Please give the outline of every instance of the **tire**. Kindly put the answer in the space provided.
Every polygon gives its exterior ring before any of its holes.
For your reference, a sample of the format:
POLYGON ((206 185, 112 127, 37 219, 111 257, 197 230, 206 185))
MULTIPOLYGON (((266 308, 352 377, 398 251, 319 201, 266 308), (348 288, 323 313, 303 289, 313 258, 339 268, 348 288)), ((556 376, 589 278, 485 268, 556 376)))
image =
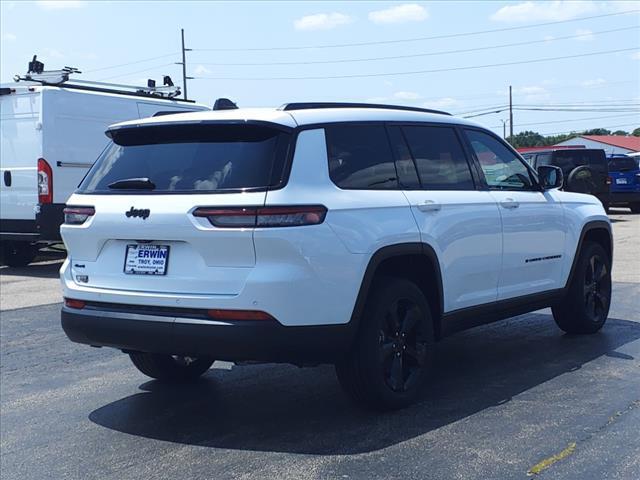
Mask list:
POLYGON ((434 342, 433 323, 428 303, 421 291, 415 284, 405 279, 386 278, 375 283, 370 292, 353 349, 345 359, 336 365, 336 372, 340 383, 344 390, 360 405, 377 410, 396 410, 407 406, 414 402, 432 367, 432 358, 434 342))
POLYGON ((611 278, 611 265, 609 257, 602 246, 594 242, 586 242, 580 252, 573 278, 566 296, 559 305, 552 308, 554 319, 559 327, 565 332, 575 334, 591 334, 600 330, 606 321, 610 306, 612 285, 611 278))
POLYGON ((11 241, 2 243, 2 263, 11 267, 25 267, 35 259, 38 249, 33 245, 26 242, 15 242, 11 241))
POLYGON ((629 207, 632 213, 637 214, 639 214, 640 212, 640 203, 631 203, 629 207))
POLYGON ((161 381, 174 383, 193 381, 209 370, 214 361, 213 359, 206 357, 200 357, 196 358, 192 357, 176 356, 162 354, 144 353, 130 353, 129 355, 132 362, 139 371, 148 376, 161 381))

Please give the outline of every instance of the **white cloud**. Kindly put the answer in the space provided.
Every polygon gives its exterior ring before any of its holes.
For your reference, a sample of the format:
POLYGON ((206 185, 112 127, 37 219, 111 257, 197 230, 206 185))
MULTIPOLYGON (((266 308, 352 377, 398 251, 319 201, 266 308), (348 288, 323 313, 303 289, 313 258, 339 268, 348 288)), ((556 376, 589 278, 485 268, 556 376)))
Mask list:
POLYGON ((585 80, 580 83, 581 86, 586 88, 598 86, 606 83, 606 80, 602 78, 594 78, 596 79, 591 79, 585 80))
POLYGON ((197 75, 210 74, 212 73, 211 70, 210 70, 203 65, 197 65, 194 70, 194 73, 197 75))
POLYGON ((9 41, 13 42, 17 40, 17 36, 15 34, 7 32, 3 34, 3 40, 9 41))
POLYGON ((499 9, 490 16, 490 20, 501 22, 516 22, 559 21, 566 20, 590 14, 609 7, 597 2, 584 0, 569 1, 567 0, 555 0, 553 1, 540 2, 528 1, 504 6, 499 9))
POLYGON ((35 2, 39 7, 45 10, 51 10, 74 9, 85 7, 88 2, 80 0, 40 0, 35 2))
POLYGON ((422 98, 422 97, 419 93, 410 91, 398 91, 393 94, 394 98, 396 98, 402 100, 416 100, 422 98))
POLYGON ((555 37, 551 35, 548 35, 543 38, 545 42, 550 42, 556 39, 555 38, 555 37))
POLYGON ((44 58, 59 59, 60 59, 64 58, 64 54, 58 50, 57 49, 49 48, 45 48, 45 55, 43 55, 44 58))
POLYGON ((353 19, 349 16, 341 13, 334 12, 332 13, 321 13, 305 16, 295 20, 294 23, 294 29, 302 31, 327 30, 352 23, 353 19))
POLYGON ((385 103, 389 101, 389 98, 387 97, 371 97, 364 100, 365 103, 371 103, 378 104, 385 103))
POLYGON ((402 23, 416 21, 423 21, 427 19, 429 15, 426 8, 417 4, 403 4, 388 8, 383 10, 373 11, 369 13, 368 17, 371 22, 378 24, 383 24, 402 23))
POLYGON ((578 29, 575 31, 575 35, 579 37, 575 38, 576 41, 581 41, 585 42, 588 41, 592 41, 594 38, 593 32, 591 30, 587 29, 578 29))
POLYGON ((636 52, 635 52, 630 55, 631 59, 638 60, 640 60, 640 51, 636 52))
POLYGON ((424 102, 424 107, 429 108, 437 108, 435 109, 454 107, 460 104, 459 100, 449 97, 442 97, 444 98, 435 99, 424 102))
POLYGON ((533 86, 525 86, 518 88, 514 89, 514 93, 516 93, 528 95, 535 95, 546 94, 547 90, 543 87, 535 85, 533 86))

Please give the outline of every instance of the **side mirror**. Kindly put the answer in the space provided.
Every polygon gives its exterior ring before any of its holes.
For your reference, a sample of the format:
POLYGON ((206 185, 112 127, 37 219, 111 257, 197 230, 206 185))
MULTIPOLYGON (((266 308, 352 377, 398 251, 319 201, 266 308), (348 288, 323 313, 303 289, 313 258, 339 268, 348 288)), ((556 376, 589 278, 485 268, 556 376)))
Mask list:
POLYGON ((560 188, 563 186, 563 174, 562 170, 558 167, 554 166, 539 166, 537 169, 538 174, 539 182, 543 190, 547 190, 551 189, 560 188))

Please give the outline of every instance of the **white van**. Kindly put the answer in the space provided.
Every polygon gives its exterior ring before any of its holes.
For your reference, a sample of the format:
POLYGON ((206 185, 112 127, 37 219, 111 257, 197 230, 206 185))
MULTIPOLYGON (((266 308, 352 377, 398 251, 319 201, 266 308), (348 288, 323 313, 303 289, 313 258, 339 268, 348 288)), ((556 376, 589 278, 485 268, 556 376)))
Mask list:
POLYGON ((211 108, 188 101, 151 95, 141 92, 65 84, 58 86, 47 86, 34 82, 23 82, 0 87, 0 250, 5 264, 12 266, 24 266, 31 262, 41 246, 60 241, 59 227, 63 222, 63 210, 65 202, 74 191, 94 161, 109 142, 105 132, 110 124, 128 120, 153 116, 159 112, 176 112, 206 110, 211 108))

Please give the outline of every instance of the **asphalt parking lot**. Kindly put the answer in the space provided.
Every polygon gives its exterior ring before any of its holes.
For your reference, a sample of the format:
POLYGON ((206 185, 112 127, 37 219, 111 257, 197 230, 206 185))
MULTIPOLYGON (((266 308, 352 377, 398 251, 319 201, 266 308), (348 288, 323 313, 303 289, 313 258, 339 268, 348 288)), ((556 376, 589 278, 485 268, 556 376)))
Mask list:
POLYGON ((56 275, 62 261, 50 256, 25 269, 0 268, 0 414, 0 477, 4 479, 160 479, 290 478, 295 479, 447 478, 462 479, 560 478, 565 479, 640 479, 640 218, 640 217, 617 209, 612 215, 615 236, 614 297, 608 323, 600 333, 590 336, 563 335, 546 310, 485 326, 453 336, 438 344, 436 376, 416 406, 391 414, 374 414, 356 409, 340 391, 331 366, 301 369, 284 365, 254 365, 212 370, 194 385, 170 388, 149 380, 131 366, 126 356, 111 349, 95 349, 68 342, 59 325, 60 294, 56 275))

